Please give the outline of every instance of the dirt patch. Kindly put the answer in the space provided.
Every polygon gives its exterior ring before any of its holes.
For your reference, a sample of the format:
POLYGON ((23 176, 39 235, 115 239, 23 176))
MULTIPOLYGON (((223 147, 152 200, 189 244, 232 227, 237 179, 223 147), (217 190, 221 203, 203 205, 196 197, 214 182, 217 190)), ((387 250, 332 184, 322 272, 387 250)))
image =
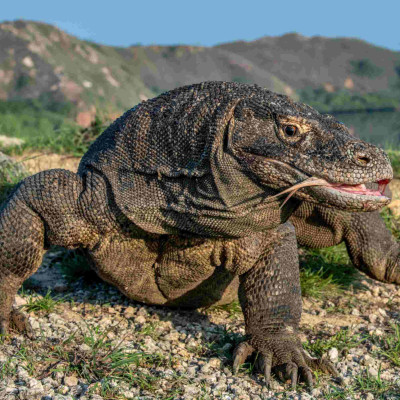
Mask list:
POLYGON ((17 161, 23 163, 28 171, 32 174, 45 170, 52 169, 64 169, 76 172, 81 158, 68 155, 63 155, 52 153, 45 153, 33 152, 31 153, 27 153, 14 157, 17 161))

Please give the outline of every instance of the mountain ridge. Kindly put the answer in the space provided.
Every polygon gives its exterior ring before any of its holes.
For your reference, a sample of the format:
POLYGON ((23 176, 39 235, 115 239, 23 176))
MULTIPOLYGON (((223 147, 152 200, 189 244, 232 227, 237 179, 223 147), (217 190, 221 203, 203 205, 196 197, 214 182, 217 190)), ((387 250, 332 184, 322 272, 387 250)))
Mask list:
POLYGON ((175 87, 206 80, 223 80, 253 83, 299 99, 303 90, 322 90, 327 93, 339 93, 344 90, 351 94, 390 93, 400 78, 400 52, 383 48, 358 39, 340 38, 308 37, 295 33, 290 33, 280 36, 267 36, 251 41, 236 41, 208 47, 184 45, 165 46, 155 45, 148 46, 136 45, 125 47, 108 46, 77 38, 52 25, 33 21, 18 20, 0 23, 0 99, 4 101, 37 99, 46 104, 72 104, 77 121, 82 125, 88 125, 98 110, 105 110, 110 114, 117 114, 148 98, 175 87))

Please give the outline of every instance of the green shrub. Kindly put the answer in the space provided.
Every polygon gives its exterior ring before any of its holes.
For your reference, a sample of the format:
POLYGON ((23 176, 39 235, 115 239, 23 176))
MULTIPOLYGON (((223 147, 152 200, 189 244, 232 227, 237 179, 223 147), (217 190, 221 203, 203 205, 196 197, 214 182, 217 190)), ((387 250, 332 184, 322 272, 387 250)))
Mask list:
POLYGON ((356 75, 360 76, 361 77, 375 78, 379 76, 383 73, 383 69, 375 65, 371 60, 367 59, 362 59, 360 60, 356 60, 350 61, 352 68, 351 72, 356 75))
POLYGON ((314 89, 314 88, 309 87, 299 91, 300 100, 303 102, 308 104, 323 113, 330 113, 350 111, 360 111, 386 109, 394 110, 400 105, 399 98, 388 92, 362 94, 354 93, 344 89, 333 92, 328 92, 323 88, 314 89))

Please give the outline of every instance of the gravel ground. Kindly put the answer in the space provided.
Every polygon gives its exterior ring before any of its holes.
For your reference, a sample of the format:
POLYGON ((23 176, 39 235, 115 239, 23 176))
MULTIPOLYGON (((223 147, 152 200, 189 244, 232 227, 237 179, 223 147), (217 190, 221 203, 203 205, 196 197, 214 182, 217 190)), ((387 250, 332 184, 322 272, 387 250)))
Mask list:
POLYGON ((395 333, 394 323, 400 324, 400 287, 378 283, 359 274, 362 289, 356 292, 351 291, 327 300, 304 299, 302 330, 306 348, 315 354, 324 352, 337 366, 344 379, 341 386, 326 376, 316 374, 316 384, 311 393, 300 386, 298 393, 290 392, 285 383, 275 381, 271 390, 263 386, 263 380, 254 367, 254 362, 246 363, 238 376, 232 376, 232 350, 244 334, 243 317, 237 304, 206 310, 188 311, 141 305, 128 300, 112 287, 93 278, 79 279, 68 283, 51 260, 60 255, 56 252, 47 257, 46 261, 34 278, 35 293, 50 287, 56 294, 33 297, 24 291, 16 300, 29 319, 29 331, 24 334, 11 334, 0 346, 0 399, 86 400, 115 399, 265 399, 273 398, 298 399, 354 398, 371 399, 379 398, 400 399, 400 332, 395 333))

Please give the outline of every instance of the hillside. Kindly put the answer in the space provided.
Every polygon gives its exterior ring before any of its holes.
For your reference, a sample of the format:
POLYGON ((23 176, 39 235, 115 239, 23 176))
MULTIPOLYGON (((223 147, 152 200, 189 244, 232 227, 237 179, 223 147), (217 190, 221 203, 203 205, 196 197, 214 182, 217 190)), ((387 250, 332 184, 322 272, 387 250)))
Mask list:
POLYGON ((0 100, 19 102, 33 99, 45 110, 74 116, 81 125, 87 126, 98 110, 113 115, 131 107, 140 101, 177 86, 207 80, 225 80, 252 83, 311 102, 328 102, 324 96, 340 97, 341 104, 351 101, 352 96, 363 96, 371 92, 378 94, 371 101, 373 106, 382 97, 389 100, 382 103, 384 107, 395 107, 398 102, 395 92, 396 85, 400 86, 400 53, 377 47, 357 39, 331 39, 319 37, 307 38, 297 34, 289 34, 279 37, 265 37, 252 42, 233 42, 212 47, 180 46, 133 46, 126 48, 106 46, 78 39, 51 25, 28 21, 15 21, 0 23, 0 100))
POLYGON ((294 33, 276 37, 266 37, 250 42, 242 41, 224 44, 216 47, 241 55, 256 65, 261 66, 295 89, 325 87, 328 92, 345 88, 356 92, 365 93, 386 90, 397 80, 399 72, 396 68, 400 65, 400 53, 372 45, 359 39, 343 38, 330 39, 318 36, 314 37, 307 37, 294 33))

